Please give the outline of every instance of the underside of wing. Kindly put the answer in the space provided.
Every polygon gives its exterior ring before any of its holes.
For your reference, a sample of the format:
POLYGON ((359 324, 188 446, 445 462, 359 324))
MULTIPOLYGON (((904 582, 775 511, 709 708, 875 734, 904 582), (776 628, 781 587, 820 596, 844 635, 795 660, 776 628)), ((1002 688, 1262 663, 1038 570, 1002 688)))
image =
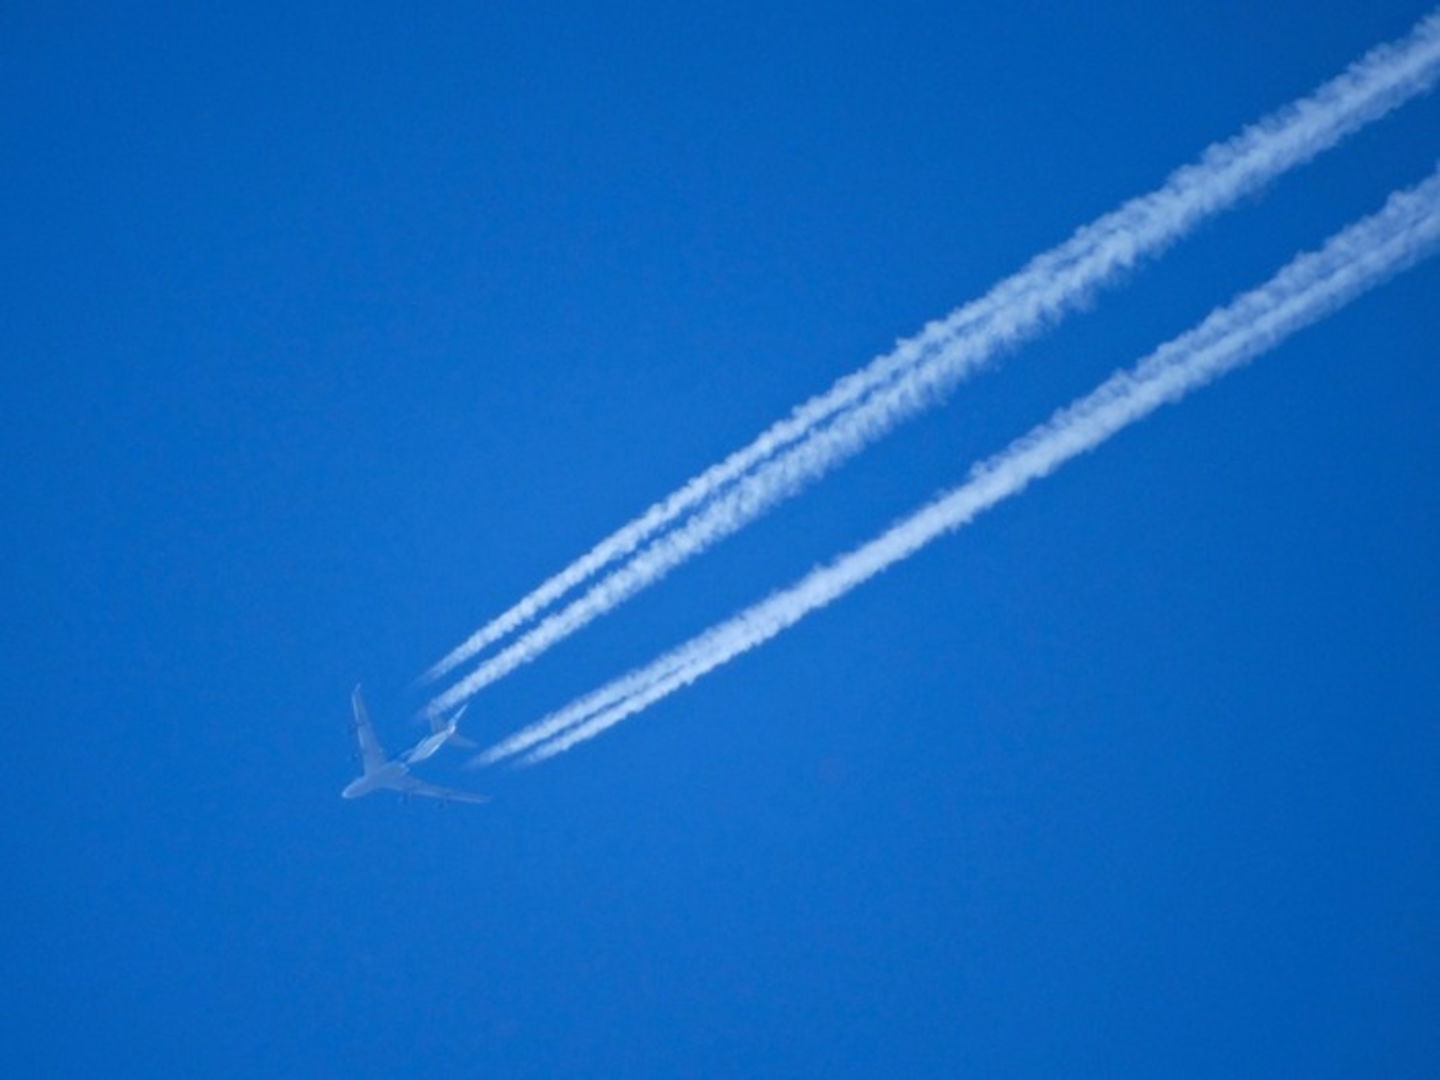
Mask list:
POLYGON ((353 721, 359 746, 364 773, 368 775, 376 771, 386 763, 387 759, 384 751, 376 736, 363 699, 360 686, 357 685, 352 692, 353 721))
POLYGON ((408 775, 396 786, 407 794, 430 797, 448 801, 472 803, 484 803, 490 801, 490 797, 479 793, 446 788, 421 781, 412 775, 408 775))

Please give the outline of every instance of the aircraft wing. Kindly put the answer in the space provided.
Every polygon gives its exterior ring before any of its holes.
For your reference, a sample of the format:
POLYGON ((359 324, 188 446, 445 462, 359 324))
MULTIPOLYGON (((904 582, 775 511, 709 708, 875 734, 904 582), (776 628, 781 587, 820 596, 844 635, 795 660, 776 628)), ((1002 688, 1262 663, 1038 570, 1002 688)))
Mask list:
POLYGON ((413 776, 407 774, 396 785, 399 790, 407 794, 431 797, 447 801, 474 803, 484 803, 490 801, 490 797, 479 793, 446 788, 424 782, 413 776))
POLYGON ((386 763, 387 757, 374 732, 361 692, 361 688, 358 684, 352 692, 352 705, 354 717, 354 725, 361 755, 364 774, 368 775, 376 771, 386 763))

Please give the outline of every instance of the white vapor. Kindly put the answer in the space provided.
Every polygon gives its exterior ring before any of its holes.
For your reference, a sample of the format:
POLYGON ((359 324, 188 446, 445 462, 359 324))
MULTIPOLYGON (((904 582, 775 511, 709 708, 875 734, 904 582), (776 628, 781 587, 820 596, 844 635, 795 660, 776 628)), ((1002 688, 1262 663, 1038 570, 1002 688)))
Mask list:
POLYGON ((1317 252, 1299 255, 1266 284, 1213 312, 1197 327, 1159 348, 1126 373, 1121 371, 998 454, 974 467, 966 484, 948 492, 866 544, 666 654, 499 743, 475 759, 488 764, 550 740, 528 754, 525 763, 542 761, 594 736, 774 636, 944 534, 965 526, 983 511, 1018 493, 1071 459, 1100 445, 1115 433, 1264 352, 1440 247, 1440 169, 1416 188, 1392 195, 1382 210, 1335 235, 1317 252))
POLYGON ((470 638, 431 669, 426 677, 437 678, 540 614, 548 605, 611 563, 648 547, 431 701, 425 715, 441 715, 666 575, 669 571, 740 528, 929 405, 1004 350, 1039 334, 1143 259, 1157 255, 1204 220, 1429 88, 1440 74, 1440 15, 1430 14, 1406 38, 1374 50, 1313 93, 1204 152, 1197 162, 1179 169, 1160 188, 1093 222, 986 293, 799 407, 788 417, 627 525, 470 638), (694 515, 674 530, 655 537, 689 513, 694 515))

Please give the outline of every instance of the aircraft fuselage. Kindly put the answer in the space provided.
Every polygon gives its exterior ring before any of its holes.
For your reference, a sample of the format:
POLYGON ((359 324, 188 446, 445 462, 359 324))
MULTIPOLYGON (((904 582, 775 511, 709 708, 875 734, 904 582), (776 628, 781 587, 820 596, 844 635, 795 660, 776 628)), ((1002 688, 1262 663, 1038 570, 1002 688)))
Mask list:
POLYGON ((413 748, 403 756, 403 761, 408 764, 415 764, 426 760, 435 754, 449 739, 455 733, 455 726, 452 721, 450 725, 424 738, 413 748))
POLYGON ((389 761, 374 772, 355 779, 342 790, 342 797, 349 799, 357 798, 378 790, 394 788, 400 780, 408 774, 408 770, 400 761, 389 761))

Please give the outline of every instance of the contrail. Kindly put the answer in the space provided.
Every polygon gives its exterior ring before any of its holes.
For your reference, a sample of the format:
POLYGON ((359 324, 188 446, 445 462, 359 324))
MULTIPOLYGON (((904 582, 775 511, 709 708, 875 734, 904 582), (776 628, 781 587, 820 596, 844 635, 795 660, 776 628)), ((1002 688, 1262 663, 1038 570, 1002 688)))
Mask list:
POLYGON ((1210 146, 1195 163, 1174 172, 1162 187, 1095 221, 994 288, 796 409, 789 417, 634 520, 478 632, 426 673, 437 678, 540 614, 549 605, 611 563, 631 554, 686 514, 704 508, 435 699, 424 710, 438 716, 525 663, 783 500, 925 407, 1004 350, 1042 332, 1143 259, 1156 255, 1204 220, 1429 88, 1440 74, 1440 15, 1431 13, 1403 40, 1377 48, 1309 96, 1281 109, 1227 141, 1210 146))
POLYGON ((1016 494, 1076 456, 1094 449, 1120 430, 1272 348, 1440 247, 1440 173, 1439 169, 1418 187, 1391 196, 1382 210, 1335 235, 1317 252, 1299 255, 1266 284, 1213 312, 1197 327, 1161 347, 1128 372, 1119 372, 993 457, 974 467, 967 481, 861 547, 693 639, 686 644, 495 745, 475 760, 488 764, 542 743, 523 760, 535 764, 590 738, 769 639, 944 534, 965 526, 983 511, 1016 494))

